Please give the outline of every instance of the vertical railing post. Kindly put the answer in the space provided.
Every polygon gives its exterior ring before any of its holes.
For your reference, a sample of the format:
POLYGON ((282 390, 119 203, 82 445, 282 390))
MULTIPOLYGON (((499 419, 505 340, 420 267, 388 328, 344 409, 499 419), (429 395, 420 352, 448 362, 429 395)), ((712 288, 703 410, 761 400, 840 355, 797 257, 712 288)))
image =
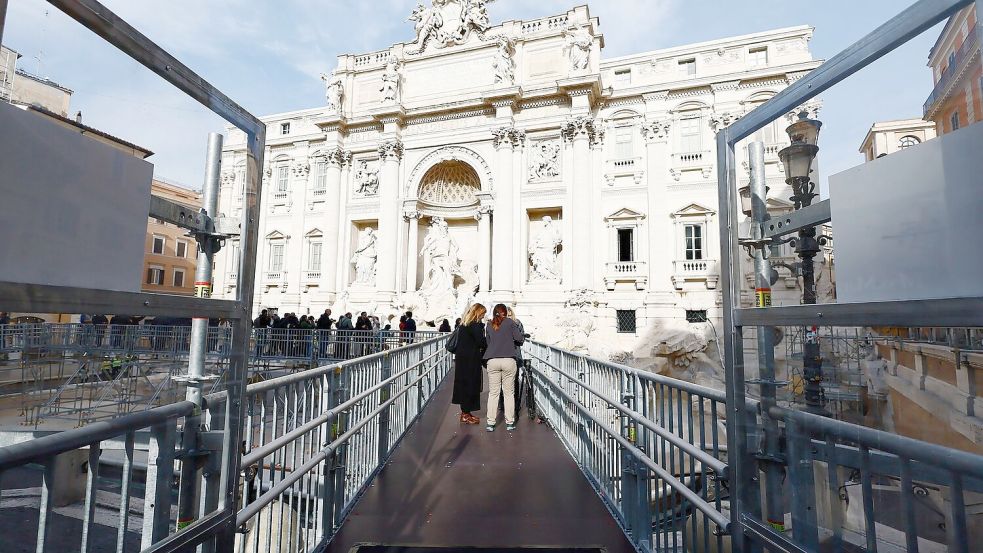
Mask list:
POLYGON ((174 473, 173 467, 174 461, 175 429, 173 420, 151 428, 151 436, 148 454, 141 549, 148 548, 168 535, 170 519, 171 501, 171 485, 174 473))
MULTIPOLYGON (((638 547, 643 537, 641 529, 639 511, 640 507, 638 479, 639 477, 637 460, 630 450, 624 446, 619 446, 621 458, 621 505, 625 524, 629 531, 632 542, 638 547)), ((621 403, 629 409, 633 409, 635 395, 634 388, 635 383, 632 375, 622 372, 619 381, 621 403)), ((638 432, 635 422, 624 412, 620 412, 619 420, 621 435, 631 443, 636 443, 638 432)))
POLYGON ((321 478, 322 482, 321 498, 321 519, 320 523, 323 535, 316 537, 322 541, 333 535, 336 521, 335 508, 337 501, 336 494, 338 493, 336 488, 338 464, 336 452, 333 450, 326 458, 321 478))
MULTIPOLYGON (((346 499, 346 468, 348 447, 347 443, 338 445, 335 451, 334 476, 334 525, 340 525, 346 499)), ((336 386, 333 394, 335 407, 345 402, 348 398, 347 376, 352 371, 343 371, 341 366, 337 366, 334 372, 336 379, 336 386)), ((332 442, 347 431, 349 416, 348 412, 338 412, 332 436, 332 442)))
MULTIPOLYGON (((378 439, 378 460, 380 464, 384 463, 389 453, 390 415, 390 407, 385 405, 380 412, 379 416, 378 439)), ((381 367, 381 382, 390 378, 392 373, 392 361, 391 354, 387 352, 383 355, 381 367)), ((390 388, 391 384, 386 384, 379 391, 379 401, 380 405, 388 401, 390 397, 390 388)))

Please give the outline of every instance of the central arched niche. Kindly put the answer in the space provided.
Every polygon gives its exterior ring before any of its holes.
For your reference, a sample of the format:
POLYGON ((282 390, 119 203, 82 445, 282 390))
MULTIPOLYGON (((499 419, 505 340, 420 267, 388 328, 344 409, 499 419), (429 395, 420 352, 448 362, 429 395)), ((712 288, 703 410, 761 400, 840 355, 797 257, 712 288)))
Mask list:
POLYGON ((441 208, 465 208, 474 207, 479 204, 478 194, 482 188, 479 176, 472 166, 464 161, 456 160, 447 160, 439 163, 430 168, 421 180, 418 192, 418 200, 421 204, 441 208))

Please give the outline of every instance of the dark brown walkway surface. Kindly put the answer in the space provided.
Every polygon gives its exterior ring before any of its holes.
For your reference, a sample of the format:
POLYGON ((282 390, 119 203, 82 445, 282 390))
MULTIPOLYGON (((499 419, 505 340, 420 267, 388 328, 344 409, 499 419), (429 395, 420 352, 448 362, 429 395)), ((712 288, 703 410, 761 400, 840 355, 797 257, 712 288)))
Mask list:
POLYGON ((328 547, 329 552, 348 553, 356 544, 450 547, 601 547, 611 553, 625 553, 635 551, 550 427, 529 420, 524 409, 516 431, 510 434, 501 420, 494 433, 486 433, 484 425, 460 425, 458 407, 450 404, 453 373, 449 375, 431 402, 328 547))

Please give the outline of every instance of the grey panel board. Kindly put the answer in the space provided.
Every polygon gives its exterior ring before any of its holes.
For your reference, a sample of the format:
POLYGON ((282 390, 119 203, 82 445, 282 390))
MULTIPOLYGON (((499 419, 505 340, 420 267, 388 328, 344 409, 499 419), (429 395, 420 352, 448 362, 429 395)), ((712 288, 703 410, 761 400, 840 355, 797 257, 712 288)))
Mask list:
POLYGON ((143 262, 153 165, 54 122, 46 117, 5 104, 0 104, 0 229, 4 238, 0 243, 0 281, 133 292, 139 291, 142 280, 143 262))
POLYGON ((983 296, 983 193, 983 124, 971 126, 830 176, 830 195, 836 259, 837 300, 844 303, 983 296))

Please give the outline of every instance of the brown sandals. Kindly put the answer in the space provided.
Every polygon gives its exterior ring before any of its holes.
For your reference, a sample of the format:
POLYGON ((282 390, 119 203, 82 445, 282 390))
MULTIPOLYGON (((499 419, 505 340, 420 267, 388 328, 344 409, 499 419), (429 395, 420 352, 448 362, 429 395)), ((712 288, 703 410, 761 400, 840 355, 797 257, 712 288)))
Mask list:
POLYGON ((460 418, 460 422, 466 424, 470 424, 475 425, 480 423, 480 419, 470 414, 462 413, 460 418))

